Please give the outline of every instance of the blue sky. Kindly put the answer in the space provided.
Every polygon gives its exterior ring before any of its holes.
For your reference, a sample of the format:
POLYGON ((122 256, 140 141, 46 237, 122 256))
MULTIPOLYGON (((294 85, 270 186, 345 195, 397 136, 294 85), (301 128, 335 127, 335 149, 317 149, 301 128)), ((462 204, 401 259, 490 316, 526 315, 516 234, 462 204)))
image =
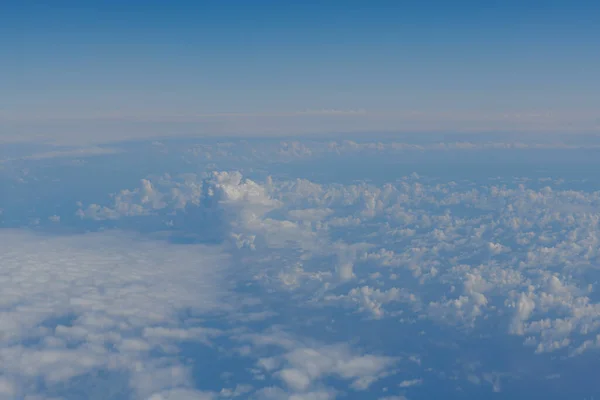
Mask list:
POLYGON ((600 235, 600 91, 598 41, 600 6, 585 1, 392 1, 37 1, 0 1, 0 256, 0 400, 32 398, 191 400, 382 400, 514 398, 590 399, 600 393, 596 372, 600 366, 600 235))
MULTIPOLYGON (((99 124, 125 116, 138 122, 175 116, 205 118, 213 114, 234 113, 260 115, 251 131, 260 133, 262 127, 276 130, 307 125, 306 131, 343 131, 355 127, 388 131, 443 130, 444 122, 452 131, 491 130, 513 130, 524 128, 593 131, 598 128, 597 111, 600 107, 600 56, 597 49, 600 7, 593 1, 430 1, 426 2, 392 1, 168 1, 13 1, 4 4, 0 22, 0 47, 11 56, 0 65, 0 73, 7 78, 0 93, 0 134, 31 133, 84 129, 82 125, 67 127, 47 120, 99 119, 89 132, 102 132, 99 124), (301 118, 273 121, 274 116, 310 110, 366 111, 371 116, 350 120, 337 116, 332 120, 301 118), (553 117, 543 123, 522 121, 518 115, 548 113, 553 117), (407 125, 405 113, 420 112, 424 116, 407 125), (422 122, 440 121, 439 127, 422 122)), ((202 133, 213 128, 210 123, 183 128, 168 124, 159 129, 202 133)), ((122 132, 145 128, 116 123, 122 132)), ((222 130, 232 133, 237 129, 235 124, 222 130)))

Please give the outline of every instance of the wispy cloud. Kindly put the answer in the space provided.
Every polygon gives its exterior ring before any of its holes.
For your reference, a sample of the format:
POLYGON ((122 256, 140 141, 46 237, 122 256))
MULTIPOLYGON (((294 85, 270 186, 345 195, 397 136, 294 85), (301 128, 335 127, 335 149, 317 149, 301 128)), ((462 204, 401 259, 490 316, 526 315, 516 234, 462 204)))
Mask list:
POLYGON ((528 132, 548 133, 552 132, 571 133, 585 133, 600 132, 600 115, 596 112, 521 111, 514 112, 450 111, 438 111, 339 109, 308 109, 288 112, 227 113, 165 112, 114 112, 90 114, 6 115, 0 118, 0 142, 15 141, 46 141, 65 144, 98 144, 124 140, 175 137, 199 137, 223 135, 253 137, 284 137, 292 135, 319 135, 335 133, 364 133, 383 132, 396 133, 459 132, 470 133, 501 132, 505 133, 528 132))

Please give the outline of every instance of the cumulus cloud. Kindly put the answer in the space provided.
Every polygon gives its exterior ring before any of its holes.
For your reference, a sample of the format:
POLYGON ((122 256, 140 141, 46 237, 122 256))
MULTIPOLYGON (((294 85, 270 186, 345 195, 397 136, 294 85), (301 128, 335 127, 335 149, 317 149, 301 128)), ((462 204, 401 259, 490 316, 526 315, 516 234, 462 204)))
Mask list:
POLYGON ((542 141, 539 136, 522 136, 515 140, 497 138, 493 140, 485 138, 479 140, 471 138, 467 140, 449 142, 440 137, 440 141, 420 141, 416 142, 393 140, 372 141, 366 140, 338 140, 334 138, 322 140, 289 140, 256 142, 251 145, 245 141, 237 141, 214 143, 200 143, 181 149, 191 162, 198 161, 221 162, 228 168, 239 160, 259 162, 265 160, 272 162, 290 163, 296 161, 319 160, 335 158, 342 160, 346 157, 362 156, 369 157, 395 157, 405 155, 425 154, 442 155, 449 153, 476 154, 477 152, 494 151, 536 150, 540 151, 555 150, 569 151, 594 148, 599 148, 600 144, 567 141, 559 137, 542 141))
POLYGON ((415 295, 394 287, 388 290, 375 289, 368 286, 361 286, 363 287, 351 289, 347 295, 330 295, 325 297, 325 301, 344 301, 359 304, 359 311, 366 311, 371 314, 374 318, 382 318, 385 314, 384 305, 388 303, 404 301, 409 303, 418 301, 415 295))
MULTIPOLYGON (((401 357, 414 357, 418 364, 388 385, 402 394, 435 386, 436 379, 454 382, 467 392, 469 386, 488 382, 491 390, 505 390, 504 381, 536 374, 557 358, 573 365, 597 351, 600 315, 597 291, 599 193, 558 179, 494 178, 456 181, 416 175, 392 176, 387 184, 361 180, 343 183, 289 177, 289 173, 250 167, 260 158, 279 154, 275 161, 306 159, 323 155, 395 155, 413 152, 459 152, 510 149, 506 143, 434 143, 417 145, 343 141, 324 143, 285 141, 253 146, 247 143, 223 143, 192 146, 184 157, 193 174, 145 176, 136 186, 79 208, 86 227, 101 229, 108 225, 122 228, 141 231, 189 233, 228 252, 237 268, 231 276, 244 279, 239 288, 246 305, 229 313, 230 331, 178 323, 164 316, 164 309, 187 308, 193 301, 158 305, 149 301, 134 307, 140 315, 160 314, 142 327, 133 323, 139 316, 109 314, 101 304, 111 298, 144 298, 144 288, 153 282, 172 282, 172 291, 184 283, 137 272, 140 282, 123 285, 128 290, 72 296, 65 313, 41 319, 33 316, 49 307, 38 304, 2 314, 2 324, 15 340, 2 355, 16 366, 19 359, 36 360, 37 369, 30 370, 52 386, 76 373, 59 365, 73 364, 76 370, 93 371, 109 368, 128 371, 127 380, 138 394, 152 395, 319 399, 342 397, 344 391, 367 391, 391 374, 401 357), (176 342, 192 340, 207 346, 233 333, 242 346, 235 353, 251 360, 252 385, 239 388, 234 384, 209 392, 195 392, 185 363, 165 354, 166 363, 147 363, 143 370, 126 367, 159 349, 170 355, 176 342), (506 354, 505 371, 515 364, 524 366, 519 371, 496 372, 486 353, 495 349, 506 354), (275 321, 291 331, 298 329, 302 335, 269 334, 261 330, 275 321), (368 345, 369 352, 340 342, 338 336, 368 345), (15 339, 28 334, 37 346, 34 350, 15 339), (245 165, 241 170, 216 167, 233 160, 245 165), (477 366, 465 373, 464 365, 475 359, 477 366), (53 353, 43 353, 40 343, 52 347, 53 353), (383 342, 389 354, 374 351, 383 342), (195 167, 209 161, 208 172, 195 167), (57 351, 57 343, 67 343, 57 351)), ((2 391, 20 393, 29 375, 15 367, 17 381, 0 382, 2 391)), ((536 145, 529 143, 522 148, 558 148, 562 145, 536 145)), ((111 276, 111 269, 96 268, 106 272, 94 283, 111 276)), ((76 289, 78 285, 65 285, 64 292, 76 289)), ((383 391, 370 396, 394 395, 383 391)))
MULTIPOLYGON (((212 172, 202 179, 173 179, 165 177, 155 183, 145 180, 138 190, 120 192, 114 207, 105 213, 120 218, 157 209, 178 210, 174 194, 189 193, 184 203, 192 206, 187 212, 189 216, 211 214, 211 227, 220 226, 236 249, 255 252, 245 256, 249 266, 257 269, 257 278, 265 282, 280 282, 284 287, 306 289, 324 300, 346 300, 377 318, 384 317, 386 304, 393 304, 391 316, 407 310, 425 310, 431 320, 473 328, 491 316, 513 315, 504 332, 516 335, 527 335, 529 344, 535 342, 539 353, 581 344, 582 339, 600 329, 600 306, 589 298, 592 288, 573 275, 598 259, 594 227, 600 219, 597 212, 589 212, 600 200, 600 194, 569 190, 554 190, 548 186, 534 190, 521 183, 513 187, 493 185, 478 187, 460 187, 454 182, 428 184, 416 175, 403 178, 394 184, 378 186, 366 183, 322 185, 305 180, 277 181, 270 178, 261 184, 235 172, 212 172), (349 238, 340 241, 349 225, 340 221, 354 221, 361 227, 349 238), (355 281, 360 283, 345 294, 335 292, 340 285, 355 281), (271 267, 263 264, 265 254, 280 261, 271 267), (396 280, 393 286, 381 280, 385 269, 390 270, 390 282, 396 280), (401 286, 397 280, 402 275, 401 286)), ((94 218, 97 214, 88 207, 83 216, 94 218)))
POLYGON ((325 385, 326 380, 333 377, 349 381, 349 387, 356 391, 362 391, 367 389, 375 382, 393 372, 394 365, 399 361, 395 358, 381 355, 363 354, 345 344, 337 344, 307 343, 286 333, 276 331, 271 333, 259 334, 248 334, 240 336, 238 340, 249 343, 259 352, 267 346, 275 346, 280 349, 279 354, 273 357, 259 359, 257 366, 278 379, 290 393, 298 398, 311 398, 317 393, 327 393, 329 397, 334 391, 325 385))

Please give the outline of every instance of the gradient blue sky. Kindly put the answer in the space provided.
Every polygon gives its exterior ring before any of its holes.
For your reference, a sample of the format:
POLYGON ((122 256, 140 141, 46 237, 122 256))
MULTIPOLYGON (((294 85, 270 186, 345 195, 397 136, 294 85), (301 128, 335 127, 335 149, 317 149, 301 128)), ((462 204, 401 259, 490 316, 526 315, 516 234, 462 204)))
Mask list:
MULTIPOLYGON (((0 16, 0 48, 5 56, 0 64, 0 135, 51 129, 49 120, 110 119, 125 117, 141 121, 178 116, 207 118, 216 113, 258 114, 261 118, 307 110, 320 118, 309 123, 311 131, 344 130, 344 126, 321 118, 332 113, 313 110, 364 110, 362 129, 398 130, 427 129, 427 124, 403 124, 410 112, 420 112, 424 121, 441 121, 430 129, 443 130, 445 120, 452 130, 503 130, 502 120, 509 120, 504 131, 528 126, 521 122, 522 114, 553 115, 537 128, 597 130, 600 105, 600 4, 595 1, 143 1, 132 0, 34 1, 3 1, 0 16)), ((296 115, 287 125, 303 125, 296 115)), ((185 129, 210 130, 210 124, 185 129)), ((271 121, 271 129, 287 129, 271 121)), ((259 133, 262 122, 256 122, 253 129, 259 133)), ((352 120, 347 127, 358 126, 352 120)))

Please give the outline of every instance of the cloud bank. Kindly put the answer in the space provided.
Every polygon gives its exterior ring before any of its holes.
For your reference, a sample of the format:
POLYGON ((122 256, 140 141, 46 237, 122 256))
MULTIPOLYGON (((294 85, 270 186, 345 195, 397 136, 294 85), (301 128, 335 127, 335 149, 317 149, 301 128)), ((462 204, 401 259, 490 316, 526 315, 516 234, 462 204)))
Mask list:
POLYGON ((184 339, 205 342, 220 332, 181 319, 182 312, 200 315, 207 312, 218 312, 227 307, 223 299, 227 289, 221 280, 229 262, 228 257, 217 249, 200 246, 173 246, 117 232, 69 237, 42 237, 19 231, 1 231, 0 236, 0 258, 2 267, 0 294, 2 309, 0 316, 0 372, 2 376, 0 398, 21 398, 35 393, 46 396, 52 393, 59 397, 80 379, 86 380, 86 389, 99 392, 83 392, 82 396, 117 396, 114 390, 145 398, 166 398, 161 393, 170 390, 192 390, 188 368, 172 350, 173 341, 184 339))
POLYGON ((600 201, 593 174, 581 172, 593 164, 594 147, 564 141, 426 141, 418 144, 392 141, 287 141, 182 143, 156 142, 133 146, 137 150, 105 157, 134 167, 144 157, 156 156, 147 173, 121 168, 127 179, 93 180, 94 162, 72 164, 63 159, 9 161, 2 179, 23 194, 23 218, 16 218, 19 204, 3 201, 5 224, 21 222, 46 236, 20 230, 3 231, 1 240, 0 389, 7 399, 29 395, 50 398, 98 398, 303 399, 368 398, 393 399, 436 398, 449 393, 477 399, 498 391, 505 398, 525 393, 582 398, 597 390, 589 371, 597 364, 600 324, 598 229, 600 201), (495 168, 483 159, 501 154, 527 161, 518 169, 495 168), (59 172, 89 179, 54 198, 45 195, 54 186, 59 192, 70 175, 51 175, 57 165, 59 172), (559 155, 572 161, 563 175, 559 161, 538 165, 540 155, 551 158, 559 155), (422 175, 409 170, 425 164, 422 175), (394 158, 414 163, 390 163, 394 158), (59 198, 63 208, 51 206, 59 198))

